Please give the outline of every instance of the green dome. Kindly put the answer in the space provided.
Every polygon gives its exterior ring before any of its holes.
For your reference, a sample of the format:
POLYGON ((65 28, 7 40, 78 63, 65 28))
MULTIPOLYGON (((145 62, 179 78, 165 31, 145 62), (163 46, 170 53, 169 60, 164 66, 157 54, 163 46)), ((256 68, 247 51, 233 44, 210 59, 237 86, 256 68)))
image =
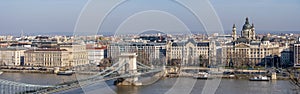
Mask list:
POLYGON ((260 40, 263 41, 269 41, 269 38, 266 36, 265 36, 260 40))
POLYGON ((249 24, 244 24, 243 29, 243 30, 247 29, 251 29, 253 27, 249 24))
POLYGON ((243 27, 243 30, 247 29, 251 29, 252 27, 249 22, 249 20, 247 16, 246 21, 243 27))

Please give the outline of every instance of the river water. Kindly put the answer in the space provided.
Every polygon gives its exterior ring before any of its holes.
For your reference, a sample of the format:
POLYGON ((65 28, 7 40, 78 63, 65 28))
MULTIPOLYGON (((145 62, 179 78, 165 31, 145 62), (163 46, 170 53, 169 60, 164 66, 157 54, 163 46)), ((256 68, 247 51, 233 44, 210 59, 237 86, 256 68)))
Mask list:
MULTIPOLYGON (((183 78, 166 78, 159 80, 151 85, 141 86, 116 86, 112 85, 114 81, 108 81, 100 83, 96 83, 92 85, 86 86, 82 88, 78 88, 58 93, 59 94, 81 94, 85 93, 90 94, 109 94, 107 93, 114 94, 167 94, 165 93, 174 94, 199 94, 203 93, 204 94, 204 88, 206 88, 205 90, 214 90, 213 86, 215 86, 210 84, 215 84, 216 88, 216 94, 300 94, 299 88, 294 85, 288 80, 281 80, 266 82, 256 82, 245 80, 227 79, 215 80, 198 80, 191 78, 183 78)), ((53 74, 49 74, 27 73, 3 73, 0 77, 0 79, 4 79, 14 81, 33 84, 46 85, 52 85, 68 81, 74 80, 76 79, 75 75, 71 76, 60 76, 53 74)), ((210 91, 205 93, 211 93, 210 91)))

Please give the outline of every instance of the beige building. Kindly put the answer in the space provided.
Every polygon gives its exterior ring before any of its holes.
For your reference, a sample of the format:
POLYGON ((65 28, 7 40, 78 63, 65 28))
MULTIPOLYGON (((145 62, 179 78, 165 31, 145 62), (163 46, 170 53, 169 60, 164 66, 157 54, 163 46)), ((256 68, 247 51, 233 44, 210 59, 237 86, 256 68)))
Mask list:
POLYGON ((183 42, 171 42, 167 47, 167 57, 169 62, 174 62, 174 60, 179 60, 179 62, 183 65, 199 65, 201 62, 202 66, 208 66, 211 62, 212 59, 211 59, 214 54, 216 50, 214 45, 209 42, 196 42, 192 39, 187 40, 189 41, 183 42))
POLYGON ((49 67, 63 67, 70 66, 69 59, 69 53, 64 49, 49 48, 47 49, 33 49, 25 51, 25 65, 28 66, 32 66, 49 67))
POLYGON ((25 51, 25 65, 28 66, 34 66, 53 67, 71 67, 88 64, 88 57, 86 47, 85 45, 69 43, 61 43, 63 44, 58 44, 58 47, 56 48, 52 48, 36 49, 25 51))
POLYGON ((69 64, 72 64, 69 66, 75 66, 84 65, 89 63, 88 60, 88 54, 86 49, 86 45, 73 43, 60 43, 62 44, 58 44, 60 49, 64 49, 67 50, 69 62, 69 64))
POLYGON ((0 48, 0 65, 4 65, 15 66, 20 66, 24 61, 23 62, 24 57, 24 53, 25 49, 13 48, 0 48))
POLYGON ((236 28, 234 24, 233 29, 232 35, 234 41, 223 45, 222 49, 222 55, 225 56, 226 56, 223 61, 225 61, 226 65, 228 66, 232 64, 232 66, 254 66, 259 63, 268 62, 273 62, 271 61, 265 61, 267 60, 271 60, 272 57, 276 56, 280 56, 280 48, 278 44, 276 43, 271 43, 269 38, 266 36, 265 36, 260 40, 256 40, 254 25, 250 25, 249 22, 248 18, 246 18, 246 21, 241 32, 241 37, 237 38, 236 33, 236 28))
POLYGON ((267 58, 271 57, 275 55, 280 55, 279 47, 278 45, 274 45, 270 43, 268 42, 270 41, 263 41, 263 43, 251 42, 253 43, 232 43, 228 44, 223 47, 225 53, 222 54, 226 55, 225 60, 225 61, 228 66, 230 62, 232 62, 234 66, 243 66, 247 65, 251 66, 255 66, 256 64, 264 62, 263 60, 267 58))

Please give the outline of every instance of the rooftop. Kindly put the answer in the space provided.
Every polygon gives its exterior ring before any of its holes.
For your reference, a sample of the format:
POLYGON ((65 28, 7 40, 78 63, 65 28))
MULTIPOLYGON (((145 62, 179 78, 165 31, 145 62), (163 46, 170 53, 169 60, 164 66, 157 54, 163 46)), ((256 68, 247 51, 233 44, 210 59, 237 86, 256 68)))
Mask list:
POLYGON ((47 48, 43 49, 33 49, 25 51, 26 52, 31 52, 44 51, 68 51, 66 49, 62 49, 52 48, 47 48))

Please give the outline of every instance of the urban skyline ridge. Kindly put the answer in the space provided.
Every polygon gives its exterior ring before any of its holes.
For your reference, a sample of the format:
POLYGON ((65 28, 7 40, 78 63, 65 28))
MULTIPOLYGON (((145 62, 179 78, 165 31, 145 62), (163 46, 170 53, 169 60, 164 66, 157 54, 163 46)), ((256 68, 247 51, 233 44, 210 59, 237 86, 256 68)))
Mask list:
MULTIPOLYGON (((27 32, 23 32, 24 37, 25 36, 29 36, 46 35, 53 36, 58 35, 69 36, 73 36, 74 34, 74 32, 40 32, 36 33, 32 32, 28 33, 27 32)), ((268 33, 277 35, 278 34, 300 34, 300 31, 282 31, 266 30, 261 30, 263 31, 257 30, 257 34, 268 34, 268 33)), ((3 32, 0 33, 0 36, 5 36, 9 35, 14 36, 21 36, 22 34, 21 30, 20 33, 3 32)), ((105 32, 99 33, 99 31, 97 35, 112 36, 114 35, 114 32, 105 32)), ((197 31, 199 32, 193 31, 192 30, 192 34, 207 34, 207 32, 203 31, 197 31)), ((160 32, 161 31, 144 31, 146 32, 150 32, 145 34, 148 34, 156 34, 160 32)), ((230 33, 233 32, 228 30, 223 33, 226 35, 232 34, 230 33)), ((169 34, 175 34, 175 35, 179 33, 166 33, 169 34)), ((236 33, 239 34, 240 34, 240 32, 236 33)), ((141 33, 142 34, 144 34, 144 33, 145 32, 141 33)), ((162 31, 161 33, 163 33, 162 31)), ((128 34, 130 34, 129 32, 128 34)), ((135 35, 134 33, 133 35, 135 35)))
POLYGON ((300 94, 300 0, 1 0, 0 6, 0 94, 108 94, 227 94, 300 94))

